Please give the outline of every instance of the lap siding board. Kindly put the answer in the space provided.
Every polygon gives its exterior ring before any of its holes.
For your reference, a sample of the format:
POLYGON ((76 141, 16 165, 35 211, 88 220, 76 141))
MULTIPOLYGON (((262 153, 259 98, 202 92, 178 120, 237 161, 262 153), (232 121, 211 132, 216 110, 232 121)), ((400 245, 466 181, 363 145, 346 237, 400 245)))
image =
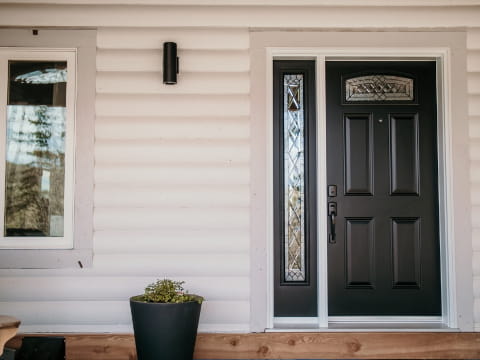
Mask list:
MULTIPOLYGON (((348 333, 330 332, 314 333, 286 333, 210 334, 204 333, 198 334, 194 359, 480 359, 480 333, 422 332, 410 333, 406 332, 398 333, 391 332, 373 333, 362 332, 348 333)), ((66 337, 66 354, 68 360, 136 360, 133 334, 57 334, 66 337)), ((6 347, 19 348, 21 344, 21 338, 28 334, 21 334, 8 342, 6 347)))

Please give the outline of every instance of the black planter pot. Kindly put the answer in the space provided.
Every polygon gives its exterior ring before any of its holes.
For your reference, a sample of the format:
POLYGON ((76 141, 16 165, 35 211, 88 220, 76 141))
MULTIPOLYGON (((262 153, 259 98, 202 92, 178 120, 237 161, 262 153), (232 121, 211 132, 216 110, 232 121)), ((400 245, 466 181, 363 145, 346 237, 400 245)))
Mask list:
POLYGON ((148 303, 135 300, 136 297, 131 297, 130 302, 136 347, 138 360, 192 360, 201 308, 201 304, 193 301, 185 303, 148 303))

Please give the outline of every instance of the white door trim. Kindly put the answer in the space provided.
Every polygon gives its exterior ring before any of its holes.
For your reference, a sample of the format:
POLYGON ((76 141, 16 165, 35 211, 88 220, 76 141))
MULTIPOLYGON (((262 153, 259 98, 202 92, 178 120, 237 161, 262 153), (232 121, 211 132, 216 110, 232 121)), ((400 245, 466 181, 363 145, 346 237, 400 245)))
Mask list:
MULTIPOLYGON (((455 264, 455 254, 453 213, 453 168, 451 95, 449 90, 451 86, 450 69, 451 56, 449 47, 390 47, 349 47, 345 48, 327 47, 306 47, 300 48, 266 47, 266 116, 267 126, 266 137, 267 191, 266 195, 267 243, 267 328, 273 328, 275 323, 288 323, 289 319, 273 318, 273 291, 274 287, 273 264, 273 181, 273 104, 273 59, 315 59, 317 64, 317 154, 318 168, 317 173, 318 185, 318 239, 322 239, 327 232, 326 214, 326 193, 322 190, 327 188, 326 173, 326 152, 325 137, 326 133, 325 62, 331 60, 418 60, 425 59, 437 61, 437 113, 439 176, 439 222, 442 294, 442 317, 440 322, 449 328, 457 328, 455 264)), ((316 320, 320 329, 329 327, 327 284, 327 241, 318 240, 318 316, 316 320)), ((383 322, 389 319, 381 317, 349 317, 344 319, 335 318, 330 320, 362 323, 383 322)), ((404 317, 401 322, 412 322, 429 324, 439 322, 438 317, 404 317)), ((304 321, 311 324, 312 318, 304 321)))

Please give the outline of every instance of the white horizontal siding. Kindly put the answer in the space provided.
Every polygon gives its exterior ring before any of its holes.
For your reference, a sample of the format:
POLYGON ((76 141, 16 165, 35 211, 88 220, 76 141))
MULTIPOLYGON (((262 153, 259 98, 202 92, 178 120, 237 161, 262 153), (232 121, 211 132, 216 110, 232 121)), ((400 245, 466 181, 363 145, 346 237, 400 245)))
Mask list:
MULTIPOLYGON (((46 301, 42 302, 34 301, 18 302, 2 302, 2 311, 20 319, 29 319, 28 323, 22 325, 29 325, 31 329, 34 325, 46 326, 56 326, 61 325, 58 320, 65 321, 70 325, 111 325, 116 326, 126 324, 130 324, 130 312, 128 300, 110 301, 90 301, 83 300, 79 301, 46 301)), ((222 324, 243 324, 249 312, 249 301, 205 301, 202 305, 202 310, 200 319, 201 323, 208 324, 213 324, 221 328, 222 324)), ((23 330, 21 326, 20 331, 23 330)))
POLYGON ((108 185, 96 185, 95 200, 96 206, 100 208, 116 207, 123 208, 152 208, 156 207, 160 204, 165 207, 170 208, 227 208, 248 208, 249 204, 249 187, 245 185, 235 185, 221 186, 217 185, 189 186, 181 186, 177 185, 157 187, 158 186, 137 187, 133 189, 130 186, 108 185), (121 193, 121 198, 117 195, 121 193))
POLYGON ((249 140, 249 124, 248 117, 237 117, 229 116, 221 118, 215 117, 198 117, 184 118, 179 117, 169 118, 153 117, 147 118, 125 117, 97 117, 96 122, 96 137, 97 141, 108 140, 120 140, 124 141, 133 140, 184 140, 249 140), (135 126, 131 126, 134 122, 135 126))
POLYGON ((473 117, 476 116, 480 116, 480 94, 472 93, 468 95, 468 114, 473 117))
POLYGON ((472 71, 469 73, 468 80, 468 93, 472 95, 480 95, 480 69, 477 73, 472 71))
MULTIPOLYGON (((108 207, 104 208, 97 207, 95 210, 95 217, 94 222, 95 230, 120 229, 148 229, 175 228, 200 228, 221 229, 235 227, 243 228, 248 227, 249 212, 247 208, 187 208, 165 207, 157 204, 157 207, 127 208, 108 207)), ((120 192, 118 196, 123 195, 120 192)))
POLYGON ((475 161, 479 161, 480 159, 480 139, 473 138, 471 139, 470 148, 470 154, 471 160, 475 161))
MULTIPOLYGON (((473 273, 475 277, 476 277, 480 276, 480 251, 475 251, 473 254, 473 273)), ((479 226, 477 223, 473 226, 476 228, 480 227, 479 226)))
MULTIPOLYGON (((0 26, 98 27, 95 167, 95 201, 94 266, 89 269, 39 270, 0 270, 0 310, 22 318, 22 331, 131 331, 127 297, 138 293, 149 281, 166 276, 186 280, 189 290, 206 296, 200 327, 211 331, 249 330, 250 232, 249 215, 250 153, 250 62, 248 29, 403 29, 462 28, 479 25, 480 11, 478 7, 349 7, 336 6, 240 7, 71 6, 66 5, 0 5, 0 26), (180 66, 179 83, 174 86, 162 85, 162 43, 166 41, 176 41, 179 48, 180 66)), ((475 324, 480 327, 480 29, 468 31, 467 45, 469 49, 467 61, 469 99, 472 208, 474 262, 475 324)), ((86 3, 90 0, 74 0, 86 3)))
POLYGON ((478 325, 480 322, 480 302, 478 298, 476 298, 474 302, 474 315, 475 327, 475 331, 480 331, 480 326, 478 325))
MULTIPOLYGON (((472 208, 472 226, 475 227, 473 228, 480 227, 480 206, 473 205, 472 208)), ((479 265, 480 267, 480 264, 479 265)))
MULTIPOLYGON (((213 283, 217 277, 230 277, 234 278, 248 276, 249 258, 248 252, 231 254, 232 249, 224 253, 187 253, 183 254, 169 253, 162 250, 162 256, 159 255, 154 246, 152 251, 148 254, 130 253, 119 254, 114 251, 106 253, 99 253, 95 255, 95 268, 84 269, 76 268, 61 270, 56 270, 41 272, 28 270, 30 269, 1 272, 2 276, 23 276, 31 279, 31 286, 36 287, 34 278, 39 275, 55 277, 59 276, 86 277, 125 277, 136 276, 154 278, 177 277, 181 279, 185 278, 208 277, 213 283), (208 264, 204 270, 202 261, 218 260, 220 266, 228 261, 232 262, 225 271, 221 271, 213 264, 208 264), (191 269, 187 265, 193 263, 191 269), (145 264, 140 263, 145 260, 145 264)), ((195 284, 190 283, 188 288, 195 284)))
MULTIPOLYGON (((478 6, 452 7, 404 7, 392 8, 387 6, 379 7, 345 7, 341 6, 319 7, 280 7, 273 9, 268 6, 259 6, 254 8, 247 6, 229 7, 223 6, 172 6, 168 7, 136 6, 132 12, 132 6, 121 6, 55 5, 22 5, 9 4, 0 6, 0 23, 4 26, 71 26, 142 28, 226 28, 268 28, 273 29, 284 28, 288 29, 323 28, 343 29, 348 28, 386 28, 390 29, 407 28, 424 28, 477 27, 480 10, 478 6)), ((182 39, 182 31, 177 34, 174 30, 163 37, 158 31, 157 46, 166 41, 182 39)), ((119 37, 114 42, 100 43, 101 47, 123 48, 123 38, 119 37)), ((214 46, 215 41, 210 41, 208 35, 200 46, 214 46)), ((190 43, 189 47, 195 47, 196 38, 186 37, 184 41, 190 43)), ((136 38, 129 37, 141 44, 147 41, 140 36, 136 38)), ((237 39, 233 37, 230 46, 234 47, 237 39)), ((248 46, 248 40, 244 40, 242 47, 248 46)), ((230 42, 227 32, 224 43, 230 42)))
MULTIPOLYGON (((39 276, 34 279, 38 287, 31 287, 31 278, 18 277, 0 277, 0 302, 26 302, 34 300, 44 302, 59 300, 66 301, 109 301, 122 299, 127 300, 131 296, 142 293, 146 285, 156 280, 155 277, 146 277, 142 276, 136 277, 129 276, 121 277, 90 276, 86 277, 75 277, 67 276, 51 277, 39 276)), ((248 301, 249 297, 248 288, 248 277, 224 277, 218 276, 212 281, 212 277, 196 277, 192 278, 184 277, 177 279, 185 282, 184 286, 193 294, 199 292, 209 301, 248 301)))
POLYGON ((467 37, 467 46, 468 50, 467 57, 468 85, 468 109, 470 125, 469 132, 470 139, 471 177, 472 227, 473 270, 473 289, 475 298, 474 305, 474 321, 476 330, 480 330, 480 30, 468 30, 467 37))
POLYGON ((480 28, 476 28, 478 29, 469 29, 467 33, 467 48, 469 52, 467 62, 472 62, 471 55, 475 56, 478 55, 475 50, 480 50, 480 28))
MULTIPOLYGON (((103 28, 98 32, 97 119, 95 155, 96 164, 95 215, 95 272, 121 279, 125 276, 164 276, 189 280, 189 290, 206 296, 207 300, 202 311, 201 327, 222 329, 225 325, 246 329, 249 321, 249 123, 249 87, 248 32, 244 30, 231 31, 174 29, 163 30, 144 28, 131 31, 120 28, 103 28), (178 42, 180 61, 180 72, 177 85, 168 87, 162 83, 161 54, 162 41, 178 42), (231 309, 238 306, 239 314, 231 314, 231 309)), ((140 282, 135 279, 126 287, 141 289, 140 282)))
POLYGON ((262 6, 266 5, 281 6, 329 6, 333 5, 338 6, 383 6, 387 5, 392 6, 457 6, 476 5, 480 4, 479 0, 389 0, 386 4, 386 0, 364 0, 360 2, 357 0, 297 0, 293 2, 289 0, 1 0, 5 3, 46 4, 52 3, 57 4, 87 4, 91 5, 108 4, 132 4, 136 5, 140 4, 149 5, 217 5, 232 6, 245 5, 262 6))
MULTIPOLYGON (((243 73, 189 73, 185 72, 178 76, 178 82, 176 86, 165 86, 162 82, 162 74, 158 72, 104 72, 97 75, 97 93, 108 94, 163 94, 167 95, 176 94, 227 94, 232 95, 239 94, 244 95, 249 93, 249 74, 245 72, 243 73)), ((162 108, 158 108, 157 111, 162 112, 162 108)))
POLYGON ((480 251, 480 228, 474 228, 472 231, 472 239, 473 237, 472 245, 473 251, 480 251))
POLYGON ((234 185, 240 185, 249 184, 249 168, 247 163, 243 164, 224 164, 222 167, 217 164, 196 164, 189 163, 180 165, 172 164, 167 164, 160 166, 148 166, 144 165, 140 166, 132 164, 125 165, 121 164, 114 165, 104 164, 96 169, 95 174, 95 179, 96 183, 109 184, 119 184, 126 185, 134 183, 138 186, 157 186, 177 184, 190 185, 200 185, 217 184, 222 185, 226 183, 234 185))
POLYGON ((474 186, 477 184, 475 183, 480 183, 480 162, 478 161, 472 161, 471 163, 470 174, 470 178, 473 185, 474 186))
POLYGON ((141 292, 146 285, 156 279, 166 277, 186 281, 186 289, 206 297, 201 316, 200 331, 247 331, 249 327, 250 268, 249 251, 249 164, 250 160, 249 107, 249 35, 247 30, 152 29, 100 28, 98 32, 96 95, 94 247, 93 268, 54 270, 0 270, 0 310, 22 319, 22 331, 132 331, 127 298, 141 292), (162 43, 169 40, 178 42, 180 61, 180 72, 177 85, 167 86, 162 83, 162 43))
POLYGON ((467 71, 470 72, 480 72, 480 49, 478 50, 473 50, 473 49, 469 51, 469 55, 467 59, 467 71))
POLYGON ((135 165, 152 164, 150 165, 173 163, 173 164, 188 163, 245 163, 249 161, 249 142, 244 140, 193 140, 189 139, 187 140, 137 140, 133 141, 117 140, 98 140, 96 143, 95 154, 97 163, 102 164, 130 164, 135 165))
MULTIPOLYGON (((183 227, 173 229, 137 230, 97 230, 95 233, 95 254, 143 254, 147 248, 153 253, 178 254, 188 253, 205 254, 247 254, 249 250, 249 228, 244 228, 212 229, 208 228, 196 229, 189 229, 183 227)), ((217 271, 216 275, 220 276, 222 274, 217 271)))
MULTIPOLYGON (((138 254, 100 254, 95 257, 95 266, 98 273, 107 276, 153 276, 162 278, 165 277, 190 277, 194 275, 204 277, 211 277, 213 282, 216 276, 229 276, 233 277, 244 276, 248 276, 249 272, 249 254, 200 254, 190 253, 180 254, 176 253, 154 252, 152 251, 144 255, 138 254)), ((248 323, 248 317, 244 320, 248 323)), ((202 296, 202 291, 198 293, 202 296)))
POLYGON ((480 206, 480 184, 472 184, 471 191, 471 201, 473 205, 480 206))
MULTIPOLYGON (((249 97, 246 95, 200 95, 140 94, 97 94, 96 109, 97 116, 106 116, 115 117, 128 116, 132 117, 167 116, 175 117, 176 116, 223 116, 227 117, 233 114, 237 116, 249 116, 249 97)), ((162 81, 159 76, 158 81, 162 81)))
POLYGON ((2 302, 2 311, 12 315, 20 319, 28 319, 26 325, 57 325, 63 323, 74 325, 98 324, 111 323, 127 323, 130 315, 127 301, 87 301, 83 300, 79 301, 66 301, 62 300, 52 301, 30 301, 2 302))
POLYGON ((107 208, 115 207, 127 209, 132 208, 142 208, 151 209, 159 206, 159 204, 166 208, 190 209, 194 208, 203 209, 217 208, 222 209, 244 209, 248 207, 249 202, 248 198, 249 192, 248 186, 244 185, 231 185, 227 186, 217 185, 164 185, 160 187, 148 186, 139 186, 133 190, 129 185, 114 184, 110 185, 98 184, 96 188, 95 199, 98 208, 107 208), (119 198, 118 194, 123 194, 119 198))
POLYGON ((117 28, 99 30, 97 96, 95 222, 95 273, 110 276, 137 276, 141 278, 159 275, 188 280, 190 291, 200 293, 207 298, 202 311, 200 331, 246 331, 249 321, 249 110, 249 80, 248 31, 218 31, 138 29, 132 32, 117 28), (177 86, 164 86, 161 81, 161 43, 173 39, 179 44, 180 72, 177 86))
MULTIPOLYGON (((175 29, 161 29, 149 28, 131 29, 122 27, 120 28, 103 28, 98 32, 97 45, 102 51, 106 49, 112 49, 116 50, 127 49, 141 50, 148 49, 162 49, 163 42, 170 41, 177 41, 179 53, 185 49, 190 50, 235 50, 233 51, 246 50, 249 48, 249 32, 243 29, 239 30, 206 30, 174 28, 175 29)), ((212 52, 209 57, 216 55, 216 52, 212 52)), ((139 52, 138 55, 142 56, 144 52, 139 52)), ((152 11, 159 11, 157 8, 152 11)), ((189 16, 185 12, 184 16, 189 16)), ((158 21, 159 24, 164 21, 158 21)))
POLYGON ((475 278, 474 281, 474 295, 476 298, 480 298, 480 278, 475 278))
MULTIPOLYGON (((217 72, 226 73, 231 73, 248 72, 250 60, 249 56, 248 49, 237 50, 233 49, 220 49, 210 50, 202 49, 188 50, 184 48, 185 44, 181 43, 182 49, 178 49, 179 65, 181 73, 213 73, 217 72)), ((162 69, 162 51, 159 47, 158 38, 154 43, 155 48, 137 49, 133 52, 129 49, 124 50, 100 49, 97 55, 97 67, 98 71, 107 72, 160 72, 162 69)), ((136 46, 136 43, 129 46, 136 46)))
MULTIPOLYGON (((76 324, 72 325, 56 324, 35 324, 31 325, 25 324, 20 324, 20 332, 23 333, 115 333, 124 334, 133 333, 133 328, 131 323, 125 324, 116 323, 112 324, 76 324)), ((249 331, 249 326, 243 322, 238 324, 232 323, 213 324, 202 322, 203 318, 201 315, 198 331, 203 332, 240 333, 244 333, 249 331)))
POLYGON ((480 117, 478 117, 470 116, 469 121, 470 119, 469 130, 469 134, 471 139, 474 140, 480 140, 480 117))
POLYGON ((116 299, 126 295, 128 290, 138 292, 145 284, 145 277, 164 276, 188 280, 189 290, 207 297, 202 311, 201 326, 216 330, 229 326, 246 329, 249 321, 249 156, 249 89, 248 32, 244 30, 231 31, 174 29, 161 30, 145 28, 132 31, 122 28, 103 28, 98 31, 97 97, 95 219, 95 272, 121 280, 129 276, 139 276, 124 284, 116 299), (162 85, 161 50, 162 41, 176 41, 179 47, 180 69, 177 86, 162 85), (238 306, 238 314, 230 313, 238 306))

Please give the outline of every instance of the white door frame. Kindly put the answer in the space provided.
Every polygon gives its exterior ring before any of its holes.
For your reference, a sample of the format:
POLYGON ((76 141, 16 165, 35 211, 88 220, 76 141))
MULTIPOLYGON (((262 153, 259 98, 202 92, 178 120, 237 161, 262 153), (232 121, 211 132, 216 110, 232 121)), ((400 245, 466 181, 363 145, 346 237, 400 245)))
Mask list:
POLYGON ((423 47, 402 48, 352 47, 346 48, 324 47, 304 47, 300 48, 266 47, 266 116, 267 126, 266 137, 267 191, 266 195, 267 243, 267 328, 272 328, 293 322, 298 325, 313 326, 326 329, 334 322, 363 323, 385 323, 392 324, 391 328, 396 329, 394 324, 407 323, 426 324, 438 323, 451 329, 457 327, 455 264, 454 219, 451 215, 453 207, 453 173, 452 130, 450 61, 450 49, 446 47, 427 48, 423 47), (394 61, 423 60, 437 60, 437 119, 439 187, 438 191, 441 277, 442 317, 358 317, 328 318, 327 241, 321 241, 327 233, 326 191, 321 191, 327 188, 326 171, 326 107, 325 62, 331 60, 390 60, 394 61), (317 171, 318 235, 318 318, 273 318, 273 290, 274 286, 273 265, 273 180, 273 96, 273 59, 314 59, 316 64, 317 110, 317 171))

